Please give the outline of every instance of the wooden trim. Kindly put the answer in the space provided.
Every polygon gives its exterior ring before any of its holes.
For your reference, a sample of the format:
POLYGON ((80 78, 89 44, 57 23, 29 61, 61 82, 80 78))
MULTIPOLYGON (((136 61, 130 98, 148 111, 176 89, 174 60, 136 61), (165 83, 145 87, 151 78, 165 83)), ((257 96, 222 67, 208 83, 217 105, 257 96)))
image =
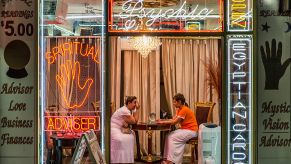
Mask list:
POLYGON ((144 35, 149 36, 223 36, 224 33, 222 32, 191 32, 193 33, 185 32, 178 33, 168 32, 153 33, 145 32, 113 32, 109 32, 108 35, 111 36, 140 36, 144 35))

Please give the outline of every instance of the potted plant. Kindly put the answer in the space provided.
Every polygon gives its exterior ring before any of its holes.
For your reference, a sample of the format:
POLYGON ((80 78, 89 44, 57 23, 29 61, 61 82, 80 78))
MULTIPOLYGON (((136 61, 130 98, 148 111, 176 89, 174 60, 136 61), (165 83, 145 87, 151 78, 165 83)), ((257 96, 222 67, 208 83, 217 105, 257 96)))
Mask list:
POLYGON ((206 80, 208 85, 210 89, 210 99, 212 102, 212 89, 215 91, 218 97, 218 109, 219 119, 219 123, 220 125, 221 115, 221 101, 222 93, 221 86, 222 88, 221 77, 221 64, 219 60, 215 60, 210 58, 208 58, 206 62, 203 62, 206 71, 208 75, 206 80))

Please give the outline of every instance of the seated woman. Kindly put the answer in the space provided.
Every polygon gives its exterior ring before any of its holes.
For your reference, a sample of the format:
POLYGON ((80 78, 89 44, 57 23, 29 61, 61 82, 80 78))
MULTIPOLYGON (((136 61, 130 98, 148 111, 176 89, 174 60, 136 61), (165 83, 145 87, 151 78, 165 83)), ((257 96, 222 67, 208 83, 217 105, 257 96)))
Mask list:
POLYGON ((162 124, 172 124, 170 125, 180 124, 180 128, 176 130, 171 132, 167 137, 165 142, 164 153, 164 159, 166 159, 162 162, 166 164, 170 164, 174 163, 177 164, 181 164, 182 162, 185 145, 188 140, 192 138, 197 136, 198 127, 197 123, 196 118, 193 111, 187 107, 183 94, 177 93, 173 98, 173 104, 176 109, 176 114, 174 118, 169 120, 157 120, 157 123, 162 124))
POLYGON ((135 143, 134 136, 133 131, 132 131, 128 128, 129 124, 136 124, 138 121, 139 117, 138 110, 140 106, 139 105, 135 96, 128 96, 125 102, 125 106, 122 107, 115 111, 111 118, 111 162, 109 163, 134 163, 134 141, 135 143))

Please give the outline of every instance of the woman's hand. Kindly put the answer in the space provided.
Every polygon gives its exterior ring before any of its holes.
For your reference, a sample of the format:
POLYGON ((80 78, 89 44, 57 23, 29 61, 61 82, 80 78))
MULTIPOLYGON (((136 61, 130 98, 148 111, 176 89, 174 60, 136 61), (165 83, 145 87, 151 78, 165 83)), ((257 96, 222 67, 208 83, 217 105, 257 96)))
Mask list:
POLYGON ((166 120, 158 119, 156 121, 157 124, 170 124, 168 123, 167 122, 166 120))
POLYGON ((174 125, 182 121, 182 119, 178 117, 174 117, 174 119, 166 119, 162 120, 160 119, 156 120, 156 123, 158 124, 169 125, 167 124, 174 125))
POLYGON ((162 120, 161 119, 157 119, 155 122, 158 124, 162 123, 162 120))
POLYGON ((136 109, 138 110, 140 107, 140 105, 138 101, 136 103, 136 109))

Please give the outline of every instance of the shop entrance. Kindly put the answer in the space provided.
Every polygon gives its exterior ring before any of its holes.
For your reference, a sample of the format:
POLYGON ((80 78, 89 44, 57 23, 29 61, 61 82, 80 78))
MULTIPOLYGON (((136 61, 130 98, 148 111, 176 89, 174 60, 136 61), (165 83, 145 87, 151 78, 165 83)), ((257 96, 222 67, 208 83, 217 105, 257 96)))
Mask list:
MULTIPOLYGON (((204 118, 205 122, 198 123, 208 123, 213 126, 215 130, 220 129, 221 123, 221 111, 222 60, 221 37, 213 37, 147 36, 112 36, 110 39, 109 57, 110 61, 110 88, 111 102, 114 106, 113 114, 123 107, 128 96, 136 96, 140 105, 138 125, 147 125, 144 130, 142 127, 136 128, 134 124, 132 128, 139 137, 131 142, 136 142, 135 151, 134 155, 137 161, 158 161, 163 159, 164 147, 167 134, 178 128, 172 125, 171 130, 153 126, 158 119, 173 119, 176 115, 176 110, 173 104, 173 96, 179 93, 183 94, 186 100, 187 105, 196 115, 196 119, 200 121, 204 115, 199 111, 204 107, 210 106, 209 111, 206 115, 209 118, 204 118), (147 127, 152 129, 149 134, 147 127)), ((203 144, 203 139, 199 138, 200 145, 197 150, 192 152, 191 148, 191 144, 187 145, 183 157, 183 163, 188 163, 209 160, 221 161, 221 133, 212 133, 209 142, 203 144)), ((118 134, 111 133, 111 138, 115 139, 118 134)), ((200 130, 206 140, 208 134, 200 130)), ((117 144, 113 140, 111 146, 117 144)), ((111 159, 116 157, 111 153, 111 159)), ((129 150, 129 147, 124 148, 129 150)))

